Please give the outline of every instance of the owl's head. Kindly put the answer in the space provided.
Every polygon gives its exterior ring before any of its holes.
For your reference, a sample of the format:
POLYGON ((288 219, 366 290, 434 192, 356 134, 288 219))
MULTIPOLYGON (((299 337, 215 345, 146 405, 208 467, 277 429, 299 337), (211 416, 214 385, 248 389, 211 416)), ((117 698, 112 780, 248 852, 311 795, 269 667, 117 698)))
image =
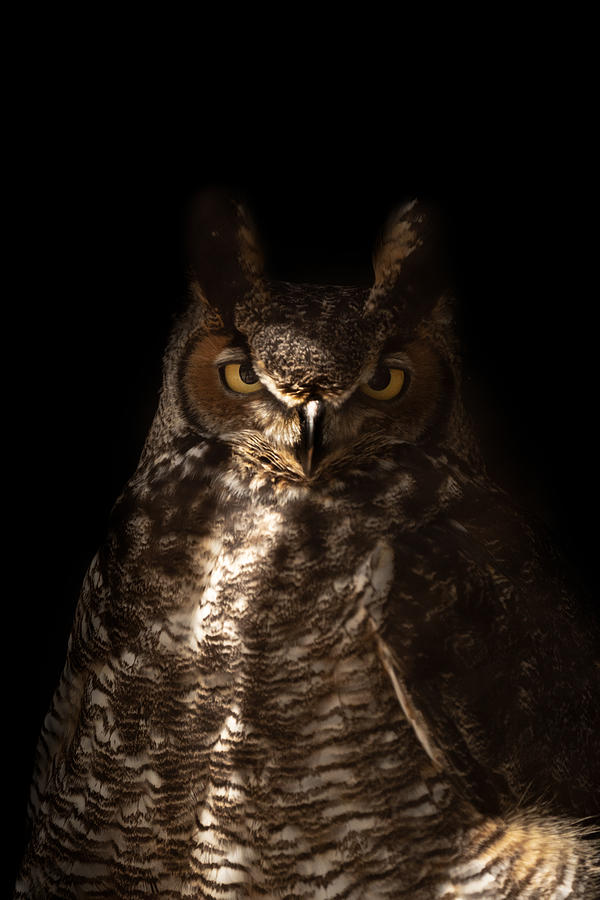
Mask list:
POLYGON ((162 409, 174 429, 226 445, 253 478, 316 483, 348 470, 390 465, 399 443, 466 446, 464 423, 457 388, 458 377, 446 276, 435 217, 415 200, 396 211, 387 222, 373 256, 374 278, 371 288, 289 283, 268 279, 255 229, 242 206, 214 191, 201 195, 192 206, 188 230, 191 297, 189 308, 175 331, 167 357, 162 409))

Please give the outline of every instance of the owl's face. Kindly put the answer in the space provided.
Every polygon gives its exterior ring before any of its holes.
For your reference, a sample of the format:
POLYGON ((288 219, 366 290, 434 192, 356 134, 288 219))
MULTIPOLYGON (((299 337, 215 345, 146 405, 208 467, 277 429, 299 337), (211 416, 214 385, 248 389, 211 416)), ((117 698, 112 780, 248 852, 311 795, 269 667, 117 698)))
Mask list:
POLYGON ((200 210, 192 247, 192 292, 197 306, 204 310, 186 336, 177 372, 180 407, 190 427, 230 446, 249 467, 283 479, 315 483, 331 474, 384 459, 399 442, 418 443, 443 430, 448 421, 454 392, 454 372, 439 335, 448 322, 445 304, 430 272, 418 285, 422 264, 415 267, 413 258, 423 243, 418 228, 424 217, 412 204, 394 220, 375 259, 375 283, 373 288, 289 284, 264 278, 255 238, 239 206, 214 225, 215 211, 200 210), (407 269, 409 280, 399 291, 399 272, 407 269))
POLYGON ((334 460, 338 467, 343 459, 354 462, 361 442, 388 444, 391 436, 406 442, 418 442, 436 420, 449 386, 448 369, 432 342, 421 336, 408 341, 392 332, 383 341, 362 313, 368 293, 341 287, 321 288, 311 285, 292 285, 280 282, 268 284, 268 300, 243 318, 240 328, 194 335, 186 352, 182 382, 188 412, 208 433, 234 443, 252 438, 260 443, 267 456, 256 455, 256 466, 272 466, 276 456, 281 471, 308 478, 318 478, 334 460))

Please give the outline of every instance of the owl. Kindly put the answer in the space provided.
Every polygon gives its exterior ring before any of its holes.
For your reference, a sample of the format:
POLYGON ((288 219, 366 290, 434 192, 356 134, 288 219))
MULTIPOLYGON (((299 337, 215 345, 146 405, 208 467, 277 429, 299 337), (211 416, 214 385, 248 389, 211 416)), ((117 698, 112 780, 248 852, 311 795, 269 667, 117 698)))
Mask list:
POLYGON ((460 363, 441 231, 434 212, 416 200, 392 213, 374 253, 372 287, 298 285, 269 278, 254 225, 242 205, 215 190, 198 196, 188 216, 189 303, 175 324, 164 359, 164 379, 157 411, 136 470, 114 507, 108 535, 85 576, 61 678, 40 738, 30 801, 31 834, 15 889, 18 898, 214 898, 481 900, 598 897, 594 817, 600 806, 600 672, 593 629, 572 595, 560 560, 543 533, 488 476, 462 396, 460 363))

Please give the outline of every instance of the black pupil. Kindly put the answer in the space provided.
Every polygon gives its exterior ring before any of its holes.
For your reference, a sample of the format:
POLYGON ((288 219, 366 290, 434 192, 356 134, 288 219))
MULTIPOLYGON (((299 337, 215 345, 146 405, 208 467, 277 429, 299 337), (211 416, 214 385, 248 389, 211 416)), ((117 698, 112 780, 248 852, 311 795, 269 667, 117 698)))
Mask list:
POLYGON ((391 378, 391 373, 389 368, 384 366, 378 366, 368 384, 371 389, 378 391, 384 390, 389 385, 391 378))
POLYGON ((252 367, 250 363, 245 362, 240 365, 239 374, 240 380, 246 384, 253 384, 257 382, 258 378, 252 367))

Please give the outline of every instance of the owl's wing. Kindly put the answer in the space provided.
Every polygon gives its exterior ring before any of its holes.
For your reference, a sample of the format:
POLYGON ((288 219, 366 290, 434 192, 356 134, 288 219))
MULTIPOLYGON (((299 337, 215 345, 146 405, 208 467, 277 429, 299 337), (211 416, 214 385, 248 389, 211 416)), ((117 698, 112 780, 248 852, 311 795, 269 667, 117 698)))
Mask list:
POLYGON ((439 517, 424 530, 402 540, 395 549, 395 575, 383 621, 378 629, 379 653, 405 713, 433 764, 453 781, 458 791, 483 811, 499 811, 509 804, 532 801, 544 803, 547 808, 582 816, 597 814, 600 809, 600 670, 594 624, 575 603, 565 585, 561 565, 502 492, 478 497, 476 490, 446 517, 439 517))

